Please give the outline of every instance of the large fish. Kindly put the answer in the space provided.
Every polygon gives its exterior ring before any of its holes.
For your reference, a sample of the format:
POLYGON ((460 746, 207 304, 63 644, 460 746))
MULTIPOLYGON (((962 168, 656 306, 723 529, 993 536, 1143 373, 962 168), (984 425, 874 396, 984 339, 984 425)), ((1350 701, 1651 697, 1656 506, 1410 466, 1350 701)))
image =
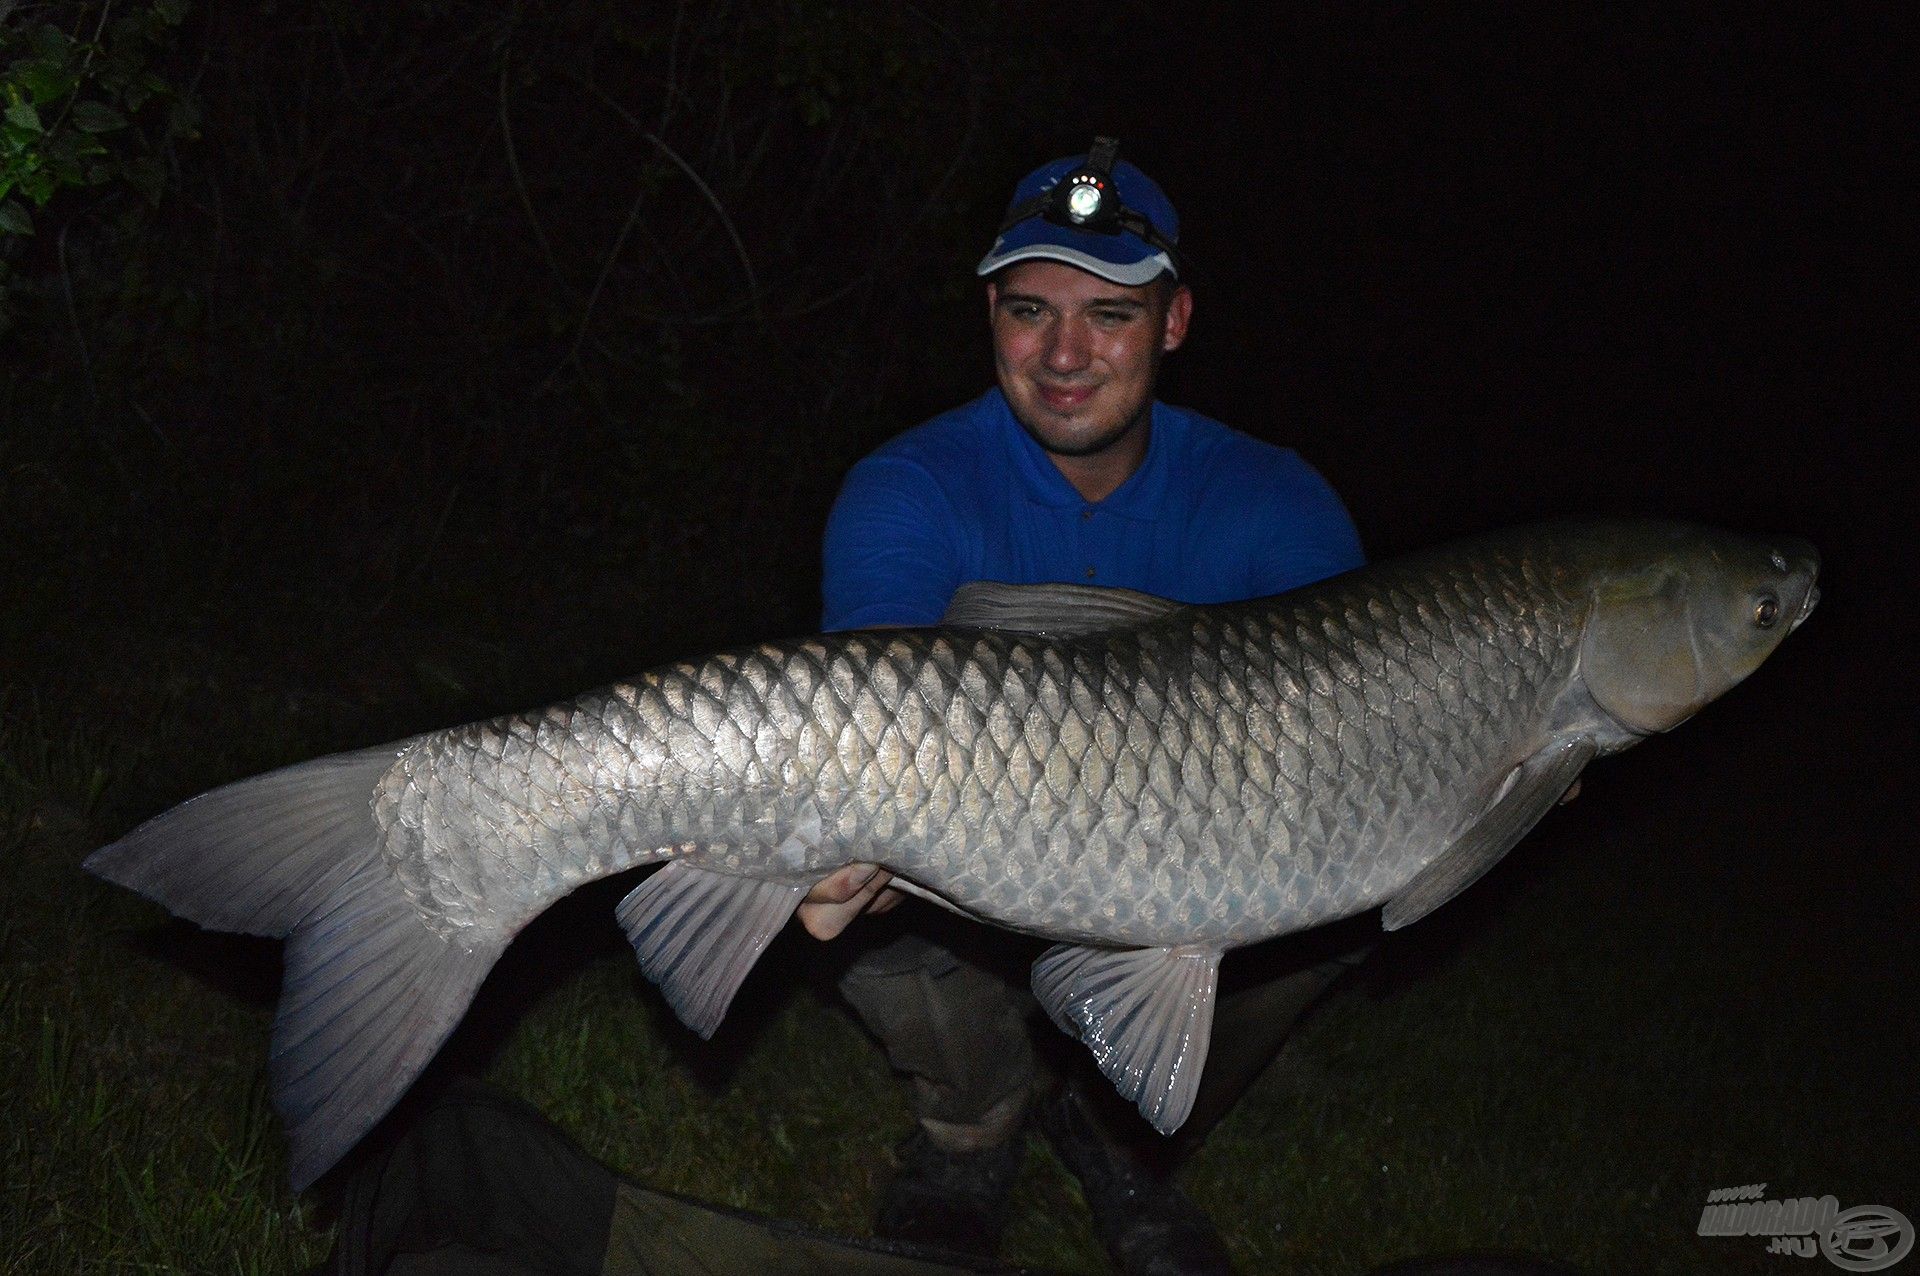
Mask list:
POLYGON ((691 1028, 711 1034, 755 960, 813 884, 847 861, 875 861, 917 892, 986 922, 1063 941, 1034 966, 1034 989, 1057 1023, 1089 1044, 1106 1074, 1165 1132, 1185 1119, 1205 1057, 1221 952, 1384 905, 1387 930, 1415 921, 1480 877, 1561 797, 1588 761, 1678 724, 1752 672, 1817 602, 1813 547, 1662 522, 1549 524, 1459 542, 1268 599, 1205 607, 1083 586, 968 585, 940 627, 833 634, 751 646, 662 668, 552 707, 321 759, 222 787, 149 821, 87 860, 87 867, 206 927, 287 938, 285 980, 271 1047, 272 1092, 289 1130, 295 1186, 317 1179, 389 1109, 452 1030, 498 955, 529 920, 582 883, 663 860, 617 907, 644 969, 691 1028))

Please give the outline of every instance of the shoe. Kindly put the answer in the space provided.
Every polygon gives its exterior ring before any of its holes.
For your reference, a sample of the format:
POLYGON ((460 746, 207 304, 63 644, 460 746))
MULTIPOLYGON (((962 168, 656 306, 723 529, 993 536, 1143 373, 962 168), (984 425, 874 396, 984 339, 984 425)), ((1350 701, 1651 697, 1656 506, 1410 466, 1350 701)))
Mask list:
POLYGON ((901 1166, 883 1193, 873 1232, 878 1239, 946 1250, 958 1254, 990 1259, 995 1256, 1010 1212, 1011 1189, 1024 1155, 1025 1138, 1017 1135, 1001 1146, 971 1153, 951 1153, 933 1144, 920 1129, 896 1149, 901 1166))
POLYGON ((1095 1233, 1123 1276, 1232 1276, 1232 1266, 1221 1238, 1207 1217, 1172 1184, 1170 1172, 1153 1167, 1105 1133, 1069 1086, 1041 1109, 1037 1124, 1064 1165, 1079 1179, 1092 1214, 1095 1233))

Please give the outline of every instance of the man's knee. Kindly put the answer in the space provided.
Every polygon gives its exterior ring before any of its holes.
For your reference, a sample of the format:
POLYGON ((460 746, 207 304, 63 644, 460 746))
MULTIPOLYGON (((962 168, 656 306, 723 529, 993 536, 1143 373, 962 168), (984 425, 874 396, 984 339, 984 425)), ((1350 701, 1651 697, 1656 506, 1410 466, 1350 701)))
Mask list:
POLYGON ((920 935, 908 932, 883 944, 866 949, 847 967, 840 980, 843 991, 850 985, 864 987, 877 982, 918 973, 939 975, 960 965, 960 959, 951 950, 920 935))
POLYGON ((1012 1135, 1024 1114, 1039 1071, 1032 1050, 1023 996, 999 977, 918 936, 908 936, 858 959, 840 980, 841 991, 870 1032, 880 1041, 892 1066, 912 1079, 915 1112, 932 1139, 951 1150, 990 1145, 1012 1135))

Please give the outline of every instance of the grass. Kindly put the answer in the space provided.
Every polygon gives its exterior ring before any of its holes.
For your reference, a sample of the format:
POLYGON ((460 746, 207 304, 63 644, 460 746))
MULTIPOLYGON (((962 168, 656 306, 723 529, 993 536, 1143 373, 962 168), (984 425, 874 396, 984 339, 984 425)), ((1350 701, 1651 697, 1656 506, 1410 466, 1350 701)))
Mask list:
MULTIPOLYGON (((1391 938, 1305 1022, 1275 1066, 1191 1161, 1184 1178, 1249 1272, 1356 1273, 1410 1255, 1488 1248, 1553 1255, 1595 1272, 1775 1271, 1762 1241, 1693 1235, 1708 1190, 1764 1180, 1780 1195, 1823 1194, 1920 1213, 1905 1060, 1912 1057, 1909 873, 1876 840, 1900 818, 1899 802, 1855 763, 1858 739, 1897 739, 1897 703, 1838 700, 1829 679, 1849 639, 1814 625, 1748 687, 1673 737, 1593 768, 1583 799, 1551 818, 1510 864, 1423 925, 1391 938)), ((264 1091, 264 1054, 278 967, 274 944, 199 933, 79 871, 86 852, 193 791, 285 761, 512 707, 606 676, 626 652, 620 628, 523 616, 437 576, 386 605, 391 651, 354 630, 337 598, 277 596, 272 617, 223 639, 228 620, 258 598, 218 604, 221 576, 182 590, 183 568, 109 624, 45 590, 24 590, 1 636, 23 672, 0 703, 0 1071, 7 1084, 0 1273, 168 1271, 295 1273, 323 1258, 331 1238, 323 1198, 288 1193, 281 1136, 264 1091)), ((648 1185, 862 1235, 909 1116, 878 1051, 812 981, 782 975, 818 962, 805 940, 783 938, 712 1047, 693 1041, 640 978, 610 917, 615 891, 588 889, 537 926, 502 965, 448 1057, 535 1103, 606 1161, 648 1185)), ((1007 1256, 1069 1273, 1105 1270, 1075 1184, 1036 1143, 1025 1166, 1007 1256)), ((677 636, 651 635, 656 659, 677 636)))

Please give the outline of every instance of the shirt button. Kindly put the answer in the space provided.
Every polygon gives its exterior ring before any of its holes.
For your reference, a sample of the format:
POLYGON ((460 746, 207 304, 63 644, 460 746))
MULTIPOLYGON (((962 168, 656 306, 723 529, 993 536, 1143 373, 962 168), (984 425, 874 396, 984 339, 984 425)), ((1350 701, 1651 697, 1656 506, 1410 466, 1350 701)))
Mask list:
POLYGON ((1089 520, 1092 518, 1094 511, 1090 508, 1084 508, 1081 516, 1083 520, 1089 520))
POLYGON ((1096 575, 1095 567, 1089 565, 1085 570, 1085 577, 1092 580, 1096 575))

